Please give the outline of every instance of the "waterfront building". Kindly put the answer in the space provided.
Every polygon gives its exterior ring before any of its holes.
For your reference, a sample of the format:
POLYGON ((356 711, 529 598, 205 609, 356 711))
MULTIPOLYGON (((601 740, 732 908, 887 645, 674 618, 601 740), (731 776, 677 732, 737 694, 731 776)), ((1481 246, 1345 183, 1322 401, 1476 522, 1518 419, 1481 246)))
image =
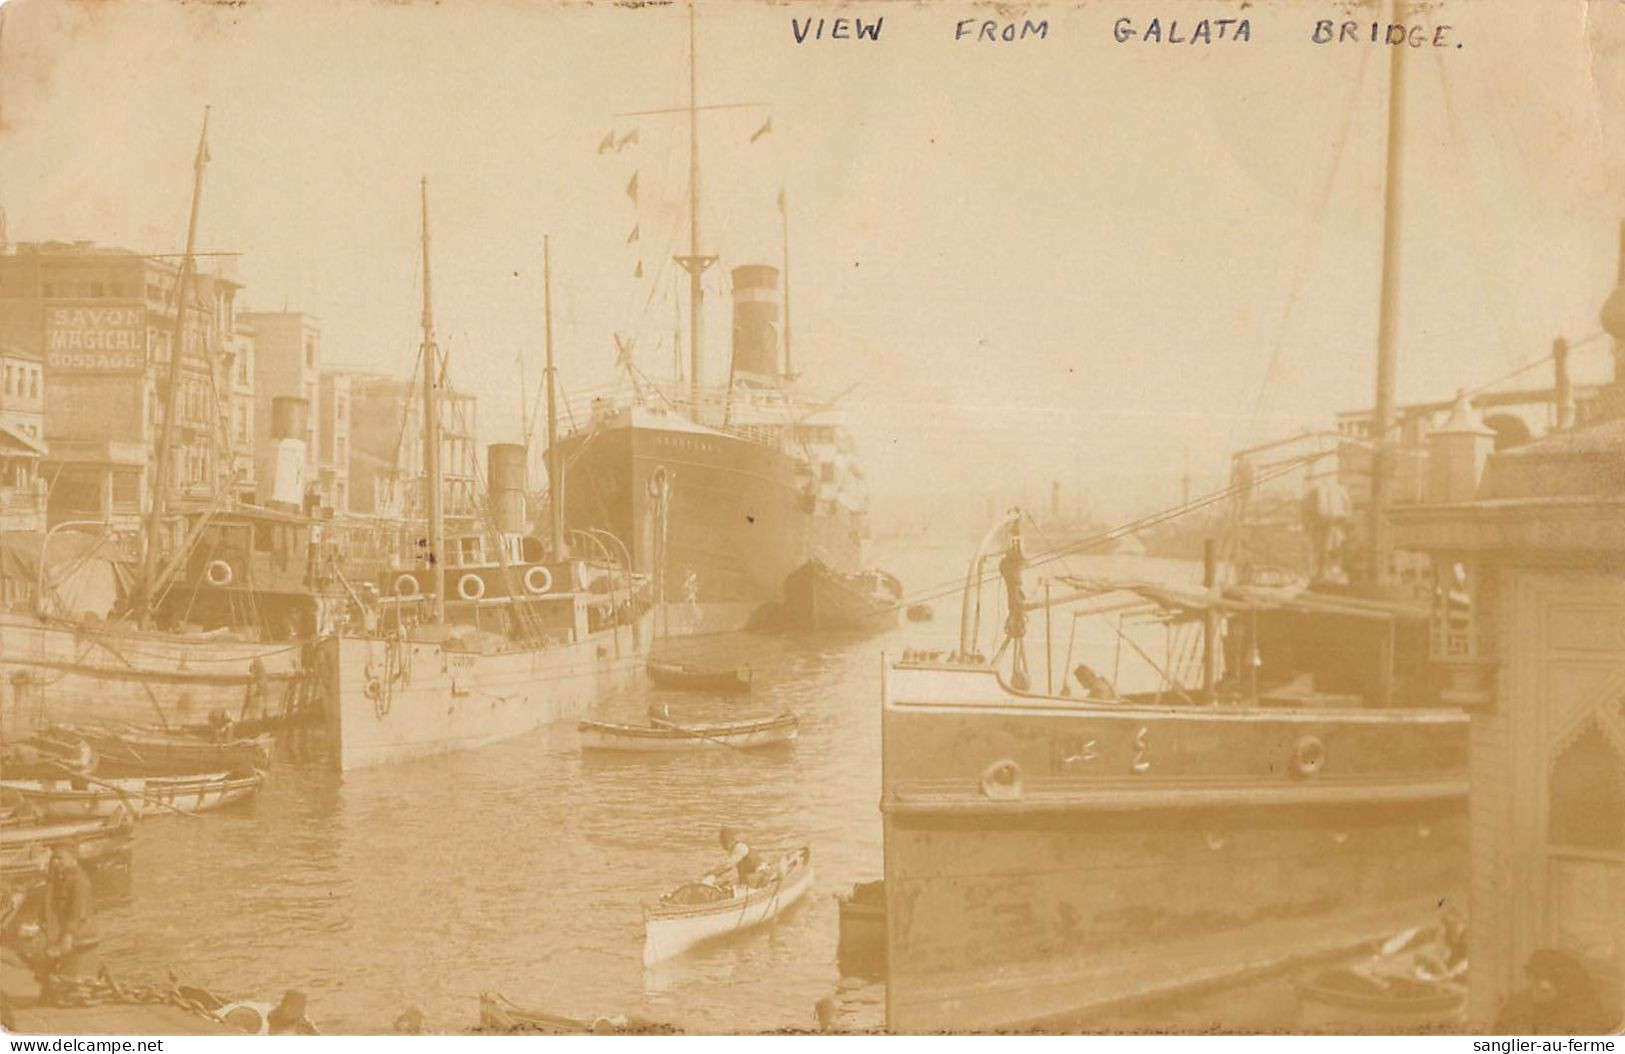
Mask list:
POLYGON ((0 532, 44 530, 46 520, 46 493, 39 469, 46 450, 43 438, 43 362, 37 353, 7 344, 0 346, 0 532))
MULTIPOLYGON (((51 489, 47 508, 49 521, 90 520, 108 523, 116 533, 134 534, 151 502, 151 479, 163 418, 176 325, 176 265, 172 260, 81 242, 18 243, 14 251, 0 256, 0 340, 17 369, 37 359, 42 436, 46 446, 40 468, 51 489)), ((211 501, 230 460, 219 457, 220 422, 228 404, 218 386, 222 350, 232 334, 237 283, 221 276, 201 276, 191 286, 182 350, 180 389, 177 394, 171 498, 177 505, 211 501)))
POLYGON ((325 505, 341 516, 350 512, 351 404, 350 375, 335 371, 323 371, 319 383, 319 401, 313 408, 318 419, 317 432, 319 438, 317 486, 325 505))
MULTIPOLYGON (((419 383, 374 374, 350 373, 348 379, 350 398, 349 510, 354 514, 404 520, 423 516, 422 398, 419 383)), ((479 449, 477 439, 477 404, 474 397, 446 386, 440 388, 441 460, 444 479, 444 514, 448 531, 476 529, 479 506, 479 449)))

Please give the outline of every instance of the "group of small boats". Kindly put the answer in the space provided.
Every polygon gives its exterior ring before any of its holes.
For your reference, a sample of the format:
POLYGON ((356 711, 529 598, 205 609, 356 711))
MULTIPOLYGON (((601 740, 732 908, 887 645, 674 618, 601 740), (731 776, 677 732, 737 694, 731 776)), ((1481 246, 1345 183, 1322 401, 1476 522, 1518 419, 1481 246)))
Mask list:
POLYGON ((110 866, 128 866, 136 821, 144 816, 202 813, 252 799, 263 786, 271 742, 269 735, 242 739, 145 727, 64 726, 47 729, 28 739, 7 745, 0 773, 0 878, 25 888, 43 880, 53 845, 66 844, 74 848, 82 864, 95 873, 110 866))
MULTIPOLYGON (((645 926, 644 961, 646 967, 668 960, 701 943, 749 929, 773 919, 805 894, 812 880, 810 850, 805 847, 776 855, 747 885, 727 885, 712 877, 682 884, 643 909, 645 926)), ((745 751, 793 744, 798 734, 798 719, 790 711, 729 721, 679 722, 672 719, 669 707, 662 703, 652 707, 647 726, 583 720, 578 726, 583 751, 666 753, 721 747, 745 751)), ((661 688, 728 696, 749 692, 753 681, 750 667, 712 669, 652 660, 648 665, 649 680, 661 688)), ((505 1011, 496 1003, 482 1002, 482 1020, 490 1019, 496 1028, 504 1021, 516 1021, 511 1004, 505 1011)), ((547 1021, 529 1021, 528 1027, 548 1029, 547 1021)))

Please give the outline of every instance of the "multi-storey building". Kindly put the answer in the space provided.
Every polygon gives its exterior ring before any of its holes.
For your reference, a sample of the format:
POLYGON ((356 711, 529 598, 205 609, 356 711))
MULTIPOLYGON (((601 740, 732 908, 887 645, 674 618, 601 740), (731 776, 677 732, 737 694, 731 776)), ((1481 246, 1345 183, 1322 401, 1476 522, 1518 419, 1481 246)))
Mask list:
MULTIPOLYGON (((396 519, 421 518, 424 514, 424 479, 421 393, 413 382, 369 374, 349 375, 351 413, 350 508, 353 513, 396 519)), ((446 388, 440 390, 441 464, 444 481, 444 515, 449 529, 468 529, 474 524, 478 508, 479 452, 477 442, 477 405, 474 397, 446 388)))
POLYGON ((322 374, 319 383, 319 405, 313 408, 317 416, 320 447, 318 454, 318 485, 329 506, 338 514, 350 513, 351 402, 350 375, 341 372, 327 371, 322 374))
MULTIPOLYGON (((133 534, 151 503, 152 479, 170 385, 170 365, 177 327, 177 267, 175 261, 82 242, 21 244, 0 259, 0 341, 20 365, 36 356, 42 365, 42 432, 47 448, 41 468, 50 488, 49 520, 93 520, 109 523, 115 531, 133 534)), ((172 439, 169 503, 212 500, 229 464, 219 456, 219 427, 226 400, 218 385, 223 341, 231 335, 236 282, 206 275, 191 283, 182 338, 179 383, 175 391, 176 425, 172 439)))
POLYGON ((0 345, 0 531, 43 531, 45 524, 45 488, 39 473, 40 462, 46 450, 43 438, 43 362, 37 353, 9 345, 0 345))

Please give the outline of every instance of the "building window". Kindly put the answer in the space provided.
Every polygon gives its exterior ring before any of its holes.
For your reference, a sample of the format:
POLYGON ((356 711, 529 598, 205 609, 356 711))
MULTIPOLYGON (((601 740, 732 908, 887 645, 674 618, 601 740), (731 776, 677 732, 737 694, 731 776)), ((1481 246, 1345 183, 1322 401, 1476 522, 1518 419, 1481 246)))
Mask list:
POLYGON ((345 466, 347 459, 347 447, 346 438, 339 436, 335 438, 335 460, 337 464, 341 469, 345 466))
POLYGON ((314 368, 316 363, 316 346, 314 337, 307 337, 305 344, 305 359, 307 368, 314 368))

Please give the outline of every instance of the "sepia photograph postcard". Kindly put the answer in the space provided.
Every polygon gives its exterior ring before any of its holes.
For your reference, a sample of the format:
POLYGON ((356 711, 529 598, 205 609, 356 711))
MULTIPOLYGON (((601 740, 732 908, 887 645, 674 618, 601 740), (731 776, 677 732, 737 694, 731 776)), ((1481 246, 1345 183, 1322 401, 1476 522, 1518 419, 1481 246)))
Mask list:
POLYGON ((183 1052, 233 1036, 481 1037, 1151 1035, 1181 1047, 1248 1035, 1469 1037, 1476 1051, 1609 1051, 1625 1023, 1625 3, 1597 0, 12 0, 0 3, 0 1028, 15 1037, 179 1037, 183 1052))

